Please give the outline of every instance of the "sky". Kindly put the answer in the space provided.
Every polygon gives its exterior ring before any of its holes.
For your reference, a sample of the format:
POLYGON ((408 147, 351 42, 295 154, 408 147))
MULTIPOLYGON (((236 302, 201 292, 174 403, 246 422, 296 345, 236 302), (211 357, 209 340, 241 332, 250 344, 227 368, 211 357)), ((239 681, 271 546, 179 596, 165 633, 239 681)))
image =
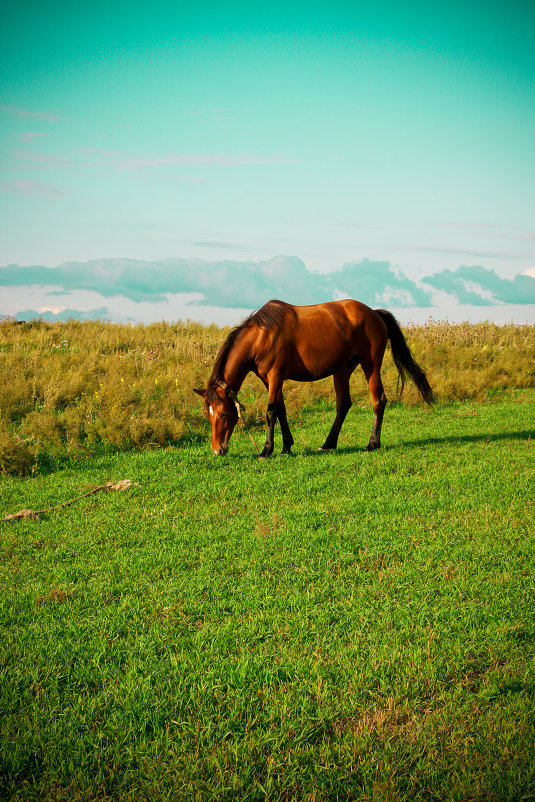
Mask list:
POLYGON ((535 4, 532 0, 420 2, 294 2, 261 4, 213 2, 74 2, 10 0, 0 11, 0 314, 53 319, 72 317, 140 321, 186 318, 232 324, 271 297, 307 304, 350 295, 373 305, 390 307, 404 322, 434 319, 535 322, 535 4))

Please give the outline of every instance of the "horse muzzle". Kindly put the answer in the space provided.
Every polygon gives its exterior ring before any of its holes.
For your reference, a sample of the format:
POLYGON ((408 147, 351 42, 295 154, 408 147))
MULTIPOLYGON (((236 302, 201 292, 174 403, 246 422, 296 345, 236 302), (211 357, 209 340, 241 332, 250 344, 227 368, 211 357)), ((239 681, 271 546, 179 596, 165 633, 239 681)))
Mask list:
POLYGON ((215 456, 223 456, 227 454, 228 450, 228 443, 226 443, 222 445, 217 449, 213 449, 213 452, 215 456))

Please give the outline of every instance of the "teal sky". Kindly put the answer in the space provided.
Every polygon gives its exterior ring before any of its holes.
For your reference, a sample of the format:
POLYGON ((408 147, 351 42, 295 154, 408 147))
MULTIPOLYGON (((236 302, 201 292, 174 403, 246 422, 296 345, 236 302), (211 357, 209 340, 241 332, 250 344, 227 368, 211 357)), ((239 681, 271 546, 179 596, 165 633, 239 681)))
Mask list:
POLYGON ((136 259, 268 260, 280 254, 300 258, 309 270, 326 272, 366 259, 387 262, 415 278, 475 264, 509 279, 535 268, 535 5, 531 0, 442 2, 218 3, 113 2, 85 4, 50 1, 5 3, 0 20, 3 83, 0 98, 0 264, 59 266, 62 262, 124 257, 136 259))

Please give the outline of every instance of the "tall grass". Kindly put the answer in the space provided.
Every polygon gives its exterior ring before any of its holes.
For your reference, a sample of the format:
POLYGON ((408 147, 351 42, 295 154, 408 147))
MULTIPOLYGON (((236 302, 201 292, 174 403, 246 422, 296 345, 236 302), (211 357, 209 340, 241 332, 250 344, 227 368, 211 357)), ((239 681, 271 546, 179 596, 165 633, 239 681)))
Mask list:
MULTIPOLYGON (((133 326, 96 322, 49 323, 40 321, 17 323, 7 320, 0 323, 0 474, 34 474, 54 465, 63 458, 101 451, 160 446, 206 435, 201 406, 192 394, 192 387, 205 385, 218 349, 229 330, 192 322, 133 326)), ((535 383, 535 326, 441 323, 430 320, 426 325, 405 327, 405 333, 417 361, 422 365, 439 400, 484 400, 507 389, 532 387, 535 383)), ((311 384, 287 383, 286 400, 290 415, 302 407, 333 396, 331 379, 311 384)), ((263 424, 266 401, 264 388, 255 377, 248 377, 241 394, 250 424, 263 424)), ((397 373, 388 350, 384 363, 383 378, 389 401, 397 400, 397 373)), ((369 403, 368 389, 359 369, 352 380, 352 398, 358 403, 369 403)), ((402 400, 410 404, 419 401, 415 388, 408 386, 402 400)))

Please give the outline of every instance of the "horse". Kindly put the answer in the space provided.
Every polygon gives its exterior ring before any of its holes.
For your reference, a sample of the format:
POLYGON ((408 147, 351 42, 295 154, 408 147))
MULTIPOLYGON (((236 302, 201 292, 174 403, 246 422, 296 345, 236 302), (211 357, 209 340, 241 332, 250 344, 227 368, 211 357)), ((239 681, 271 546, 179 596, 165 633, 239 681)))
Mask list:
POLYGON ((207 387, 193 390, 203 399, 205 412, 211 426, 211 445, 214 455, 221 456, 228 452, 229 440, 244 408, 237 396, 247 375, 252 371, 262 382, 269 393, 266 421, 266 441, 260 457, 269 457, 274 451, 274 430, 277 419, 280 424, 283 441, 282 454, 290 454, 294 441, 289 428, 283 394, 283 383, 287 380, 302 382, 319 380, 332 375, 336 397, 336 418, 319 452, 336 450, 340 429, 351 406, 349 379, 359 363, 368 382, 373 404, 374 419, 371 435, 366 450, 373 451, 379 448, 384 411, 387 401, 381 378, 381 367, 386 346, 389 340, 401 383, 401 393, 407 375, 413 380, 423 400, 430 405, 434 402, 433 393, 424 371, 414 360, 398 323, 392 313, 382 309, 374 310, 359 301, 348 299, 307 306, 295 306, 279 300, 271 300, 231 331, 218 352, 207 387))

